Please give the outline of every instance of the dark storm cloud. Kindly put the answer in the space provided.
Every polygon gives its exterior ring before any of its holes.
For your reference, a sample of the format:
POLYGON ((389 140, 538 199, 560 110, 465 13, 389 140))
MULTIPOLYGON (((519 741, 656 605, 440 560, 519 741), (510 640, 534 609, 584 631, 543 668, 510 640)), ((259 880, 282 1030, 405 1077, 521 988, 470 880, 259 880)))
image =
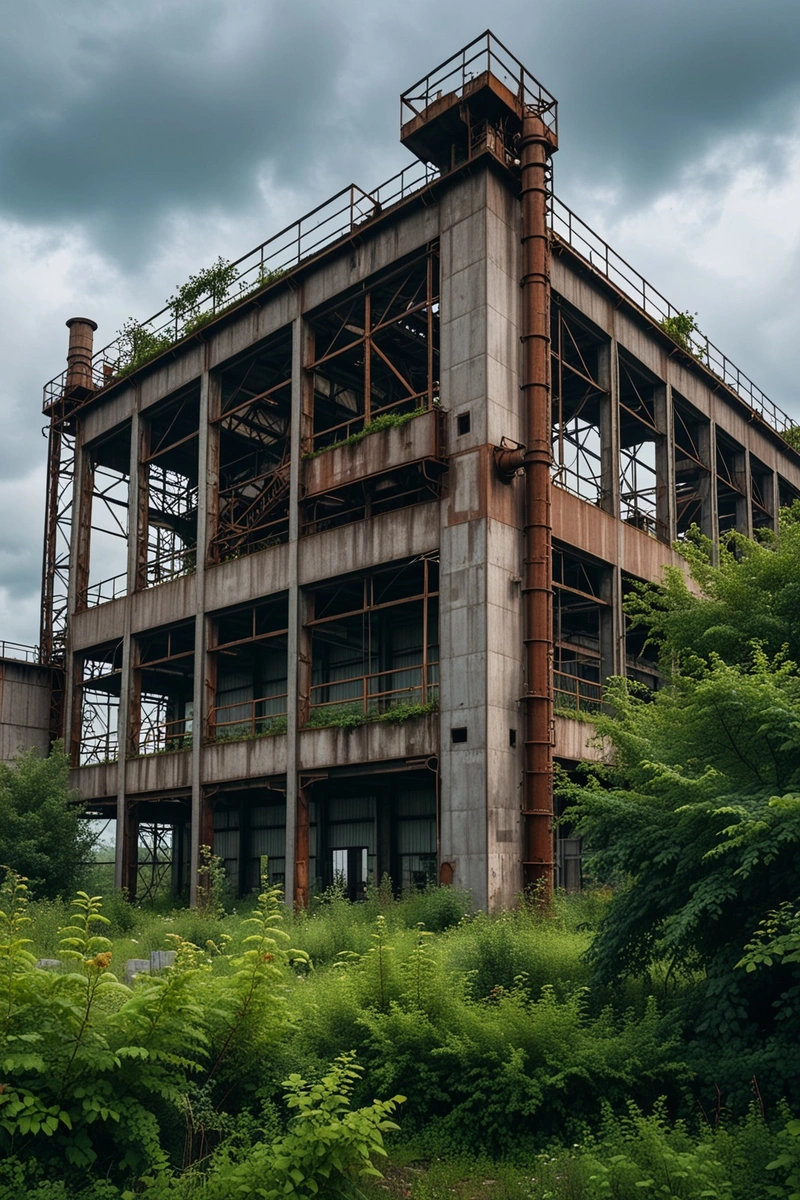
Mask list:
POLYGON ((331 117, 327 100, 335 78, 343 29, 327 6, 315 3, 222 5, 206 2, 147 5, 99 21, 96 8, 80 7, 69 16, 58 6, 37 9, 39 17, 48 15, 47 27, 39 26, 23 8, 16 37, 5 39, 0 65, 5 104, 0 129, 1 202, 7 213, 32 223, 86 221, 103 244, 111 234, 143 227, 167 210, 203 208, 212 204, 240 205, 252 199, 257 168, 265 161, 279 161, 283 180, 292 185, 315 169, 304 131, 312 127, 323 140, 331 117), (38 64, 26 39, 43 41, 38 64))
MULTIPOLYGON (((730 0, 643 2, 639 0, 512 0, 490 9, 474 0, 410 1, 401 8, 319 0, 241 0, 233 6, 213 0, 139 4, 20 5, 9 18, 0 58, 0 203, 8 214, 39 225, 76 219, 88 225, 97 244, 121 259, 143 253, 142 237, 166 212, 247 208, 256 201, 258 172, 269 166, 281 183, 319 196, 314 183, 340 187, 355 173, 368 185, 371 161, 403 156, 395 141, 397 92, 492 22, 496 32, 561 100, 563 151, 558 165, 562 186, 616 186, 631 202, 660 188, 715 139, 738 130, 781 131, 798 101, 797 54, 800 47, 800 4, 795 0, 766 0, 757 6, 730 0)), ((774 142, 763 141, 768 169, 781 168, 774 142)))

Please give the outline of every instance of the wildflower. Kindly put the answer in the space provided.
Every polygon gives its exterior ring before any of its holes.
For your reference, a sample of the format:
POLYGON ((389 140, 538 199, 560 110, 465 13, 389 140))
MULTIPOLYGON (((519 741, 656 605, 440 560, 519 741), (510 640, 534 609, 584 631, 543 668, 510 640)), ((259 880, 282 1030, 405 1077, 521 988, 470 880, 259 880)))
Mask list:
POLYGON ((96 969, 100 971, 104 971, 108 969, 112 958, 112 952, 108 951, 99 953, 92 959, 86 960, 85 965, 96 969))

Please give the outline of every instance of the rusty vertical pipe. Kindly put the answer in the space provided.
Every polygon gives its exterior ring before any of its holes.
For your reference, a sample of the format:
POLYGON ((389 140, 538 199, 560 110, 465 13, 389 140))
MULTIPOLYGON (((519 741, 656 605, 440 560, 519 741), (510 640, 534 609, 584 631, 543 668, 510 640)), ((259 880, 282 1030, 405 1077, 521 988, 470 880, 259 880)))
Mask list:
POLYGON ((295 830, 295 865, 294 906, 297 911, 308 909, 309 901, 309 865, 310 843, 309 799, 307 787, 300 785, 297 791, 296 825, 295 830))
POLYGON ((69 332, 69 344, 67 356, 67 367, 65 389, 68 393, 75 388, 81 388, 89 391, 93 390, 92 367, 93 343, 93 334, 97 327, 95 322, 87 318, 73 317, 66 321, 69 332))
POLYGON ((522 388, 528 446, 524 452, 525 486, 524 636, 526 681, 525 698, 525 752, 523 795, 524 839, 524 887, 541 887, 547 897, 552 891, 554 879, 553 828, 553 592, 552 588, 551 443, 550 242, 547 222, 549 159, 557 143, 538 115, 525 113, 520 144, 522 227, 522 388))

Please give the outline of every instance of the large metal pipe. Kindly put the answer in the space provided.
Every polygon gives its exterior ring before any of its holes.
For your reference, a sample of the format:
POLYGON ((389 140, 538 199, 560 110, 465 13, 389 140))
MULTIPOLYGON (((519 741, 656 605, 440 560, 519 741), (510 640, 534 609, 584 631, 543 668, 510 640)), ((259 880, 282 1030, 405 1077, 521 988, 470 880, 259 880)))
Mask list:
POLYGON ((520 144, 522 227, 522 388, 527 444, 522 460, 525 476, 525 552, 523 590, 523 608, 526 682, 525 695, 523 805, 524 829, 523 863, 524 887, 540 887, 547 897, 552 891, 554 879, 553 728, 553 591, 552 587, 551 444, 550 244, 548 227, 549 159, 556 146, 555 138, 539 116, 529 112, 524 116, 520 144))

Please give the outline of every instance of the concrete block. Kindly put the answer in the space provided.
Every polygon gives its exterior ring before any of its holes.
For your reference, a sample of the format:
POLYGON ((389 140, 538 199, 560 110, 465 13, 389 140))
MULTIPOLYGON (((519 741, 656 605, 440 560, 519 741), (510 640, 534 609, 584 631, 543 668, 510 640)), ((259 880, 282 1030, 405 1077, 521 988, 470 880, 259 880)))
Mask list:
POLYGON ((123 981, 129 988, 138 974, 150 974, 150 958, 146 959, 130 959, 126 961, 123 977, 123 981))
POLYGON ((176 959, 176 951, 170 950, 166 951, 151 951, 149 961, 150 971, 153 972, 172 967, 176 959))

